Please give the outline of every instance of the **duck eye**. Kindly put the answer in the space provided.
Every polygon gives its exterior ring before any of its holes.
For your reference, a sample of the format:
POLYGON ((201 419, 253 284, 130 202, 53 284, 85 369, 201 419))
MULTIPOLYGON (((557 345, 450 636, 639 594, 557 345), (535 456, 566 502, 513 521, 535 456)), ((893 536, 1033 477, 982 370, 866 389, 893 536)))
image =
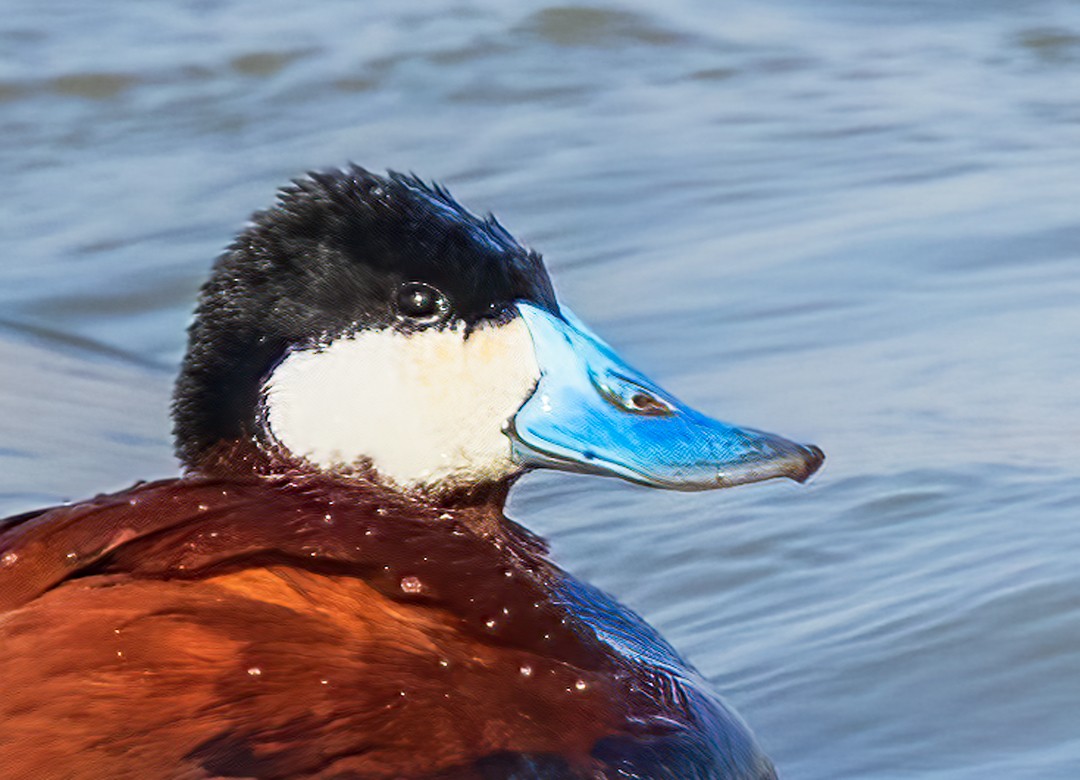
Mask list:
POLYGON ((449 311, 449 303, 447 299, 439 290, 432 286, 421 282, 407 282, 398 289, 396 296, 396 304, 398 313, 403 317, 419 323, 430 323, 443 319, 449 311))

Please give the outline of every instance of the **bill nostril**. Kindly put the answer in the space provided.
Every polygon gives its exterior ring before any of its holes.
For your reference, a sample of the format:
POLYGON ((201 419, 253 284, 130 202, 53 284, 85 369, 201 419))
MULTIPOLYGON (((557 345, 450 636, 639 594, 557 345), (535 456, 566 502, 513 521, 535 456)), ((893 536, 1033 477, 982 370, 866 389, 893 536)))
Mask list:
POLYGON ((675 409, 668 402, 632 380, 614 373, 599 376, 590 372, 590 378, 595 389, 606 401, 621 411, 632 414, 649 417, 666 417, 675 415, 675 409))
POLYGON ((671 408, 659 399, 652 395, 645 392, 638 392, 633 394, 629 400, 630 410, 643 414, 650 415, 666 415, 671 414, 671 408))

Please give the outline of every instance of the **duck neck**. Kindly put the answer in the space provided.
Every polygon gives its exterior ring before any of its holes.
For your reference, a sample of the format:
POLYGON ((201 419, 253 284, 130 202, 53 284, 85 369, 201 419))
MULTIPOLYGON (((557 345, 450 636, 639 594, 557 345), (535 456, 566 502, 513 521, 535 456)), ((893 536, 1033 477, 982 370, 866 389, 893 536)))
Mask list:
POLYGON ((295 485, 306 485, 339 493, 369 496, 376 494, 384 501, 398 505, 407 505, 419 510, 420 516, 449 514, 478 535, 499 544, 523 545, 534 553, 545 554, 548 545, 539 537, 504 515, 505 506, 511 487, 520 475, 439 491, 424 489, 400 490, 381 481, 374 470, 361 464, 346 470, 329 471, 316 468, 284 451, 261 446, 251 439, 221 441, 207 449, 197 462, 186 464, 186 473, 189 478, 258 479, 295 485))

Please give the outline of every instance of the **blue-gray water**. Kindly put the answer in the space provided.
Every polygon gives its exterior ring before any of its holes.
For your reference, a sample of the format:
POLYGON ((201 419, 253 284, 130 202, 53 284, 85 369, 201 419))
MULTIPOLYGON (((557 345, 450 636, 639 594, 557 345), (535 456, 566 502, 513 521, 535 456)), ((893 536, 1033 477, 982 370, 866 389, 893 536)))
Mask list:
POLYGON ((935 0, 737 2, 601 0, 582 6, 488 0, 375 2, 6 0, 0 23, 0 508, 7 513, 173 473, 165 413, 194 293, 210 262, 252 210, 269 204, 275 187, 302 170, 348 161, 414 171, 445 182, 471 208, 495 211, 517 235, 545 253, 563 299, 629 358, 690 402, 721 417, 821 444, 830 459, 812 485, 772 484, 701 495, 664 494, 600 479, 536 474, 512 498, 515 516, 552 538, 559 561, 638 608, 695 661, 751 722, 788 780, 917 778, 1074 780, 1080 776, 1080 47, 1080 2, 935 0))

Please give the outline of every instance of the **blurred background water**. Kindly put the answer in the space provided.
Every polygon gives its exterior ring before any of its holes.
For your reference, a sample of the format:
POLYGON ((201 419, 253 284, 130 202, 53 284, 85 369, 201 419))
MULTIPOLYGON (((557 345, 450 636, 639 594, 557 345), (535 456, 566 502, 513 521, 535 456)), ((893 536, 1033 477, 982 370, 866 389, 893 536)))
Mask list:
POLYGON ((770 484, 705 495, 662 494, 607 480, 535 474, 513 495, 513 515, 550 537, 561 563, 619 596, 661 628, 747 716, 788 780, 856 778, 1080 778, 1080 94, 1080 2, 1019 0, 842 0, 755 2, 600 0, 586 4, 326 0, 313 6, 280 0, 5 1, 0 24, 0 512, 5 514, 175 473, 168 440, 167 399, 195 292, 210 263, 251 211, 270 204, 275 187, 305 170, 351 161, 440 179, 473 210, 494 210, 512 231, 545 254, 563 299, 628 357, 690 402, 721 417, 821 444, 830 459, 812 485, 770 484))

